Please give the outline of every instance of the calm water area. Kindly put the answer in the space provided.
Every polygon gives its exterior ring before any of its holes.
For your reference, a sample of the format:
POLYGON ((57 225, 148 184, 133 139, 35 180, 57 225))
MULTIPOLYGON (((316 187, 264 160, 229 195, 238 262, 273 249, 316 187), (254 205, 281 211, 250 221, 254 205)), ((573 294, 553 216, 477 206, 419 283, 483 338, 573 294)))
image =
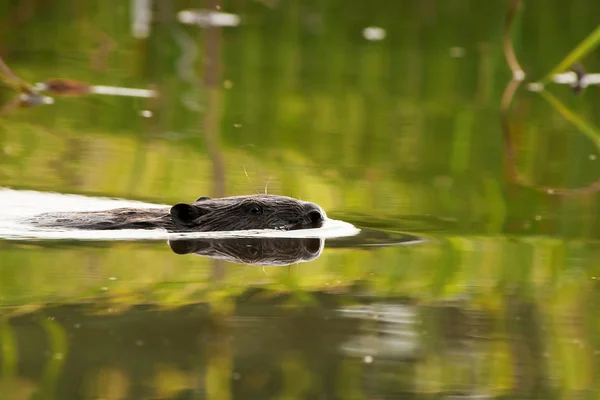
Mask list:
MULTIPOLYGON (((580 91, 543 79, 599 25, 597 0, 523 0, 507 37, 505 23, 512 0, 4 0, 0 2, 0 378, 0 400, 69 399, 598 399, 600 395, 600 128, 600 88, 594 84, 580 91), (226 241, 210 236, 182 240, 147 230, 143 236, 86 232, 81 235, 25 235, 14 218, 55 207, 69 211, 99 204, 174 204, 202 197, 246 195, 266 192, 318 203, 333 221, 318 232, 286 238, 250 237, 226 241), (526 77, 518 86, 504 55, 509 42, 526 77), (544 90, 530 83, 546 82, 544 90)), ((600 48, 593 48, 580 60, 587 73, 600 72, 600 48)))

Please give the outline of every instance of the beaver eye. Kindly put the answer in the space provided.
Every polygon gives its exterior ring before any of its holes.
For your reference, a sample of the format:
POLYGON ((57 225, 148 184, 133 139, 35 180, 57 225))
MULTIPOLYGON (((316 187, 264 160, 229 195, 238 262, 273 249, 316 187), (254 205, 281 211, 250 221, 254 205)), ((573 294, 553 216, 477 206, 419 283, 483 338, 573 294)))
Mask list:
POLYGON ((262 214, 263 210, 262 207, 256 204, 251 204, 247 206, 246 210, 251 214, 257 215, 262 214))

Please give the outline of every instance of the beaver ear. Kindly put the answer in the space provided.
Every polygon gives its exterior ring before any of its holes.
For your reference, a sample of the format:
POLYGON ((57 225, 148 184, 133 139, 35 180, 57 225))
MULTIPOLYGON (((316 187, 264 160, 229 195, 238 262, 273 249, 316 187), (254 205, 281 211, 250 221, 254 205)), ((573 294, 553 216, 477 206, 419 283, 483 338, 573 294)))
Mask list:
POLYGON ((197 197, 196 202, 201 201, 210 200, 210 197, 204 196, 202 196, 198 198, 197 197))
POLYGON ((175 222, 186 224, 191 222, 200 216, 201 214, 198 208, 186 203, 180 203, 175 205, 170 209, 170 213, 171 217, 175 220, 175 222))

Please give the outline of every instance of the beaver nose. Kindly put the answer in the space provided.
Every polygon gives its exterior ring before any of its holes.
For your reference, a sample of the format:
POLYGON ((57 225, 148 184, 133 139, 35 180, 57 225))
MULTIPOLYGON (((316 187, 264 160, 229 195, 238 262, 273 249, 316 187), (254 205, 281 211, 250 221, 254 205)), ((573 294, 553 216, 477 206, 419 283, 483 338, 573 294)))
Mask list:
POLYGON ((309 256, 313 257, 317 255, 321 252, 323 243, 322 243, 321 239, 317 239, 313 238, 314 239, 308 239, 305 243, 305 248, 309 256))
POLYGON ((317 205, 313 203, 307 203, 305 206, 307 219, 312 223, 314 224, 323 222, 325 218, 323 210, 317 205))
POLYGON ((319 223, 323 221, 323 217, 321 213, 318 211, 314 210, 309 212, 308 215, 309 220, 313 223, 319 223))

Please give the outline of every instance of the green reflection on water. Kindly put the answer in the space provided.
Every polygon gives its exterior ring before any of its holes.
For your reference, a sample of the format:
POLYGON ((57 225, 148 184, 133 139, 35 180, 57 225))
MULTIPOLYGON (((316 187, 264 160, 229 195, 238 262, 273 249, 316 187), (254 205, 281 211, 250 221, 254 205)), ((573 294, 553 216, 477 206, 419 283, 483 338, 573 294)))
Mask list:
MULTIPOLYGON (((16 398, 225 398, 306 397, 355 398, 474 394, 516 397, 572 398, 597 391, 599 335, 596 321, 598 204, 596 193, 562 198, 506 183, 503 174, 503 148, 498 106, 510 74, 502 55, 502 2, 445 1, 224 1, 222 9, 242 15, 243 25, 222 31, 217 53, 210 49, 207 32, 175 23, 175 12, 194 3, 185 1, 156 2, 160 17, 147 41, 131 39, 128 4, 108 7, 102 3, 59 0, 49 5, 41 1, 4 2, 0 7, 0 54, 17 74, 31 83, 59 76, 96 84, 159 89, 162 97, 151 100, 96 96, 77 98, 57 97, 54 105, 6 113, 0 122, 0 186, 113 196, 169 203, 192 200, 202 195, 251 193, 256 190, 295 196, 321 204, 330 215, 365 227, 432 234, 427 243, 415 246, 372 249, 327 249, 317 261, 289 268, 246 268, 192 256, 175 256, 164 243, 75 244, 0 242, 1 370, 0 393, 16 398), (347 306, 383 304, 415 306, 416 324, 341 318, 335 313, 347 306), (366 42, 360 31, 370 25, 385 27, 387 36, 382 42, 366 42), (418 351, 398 357, 389 345, 413 336, 418 351), (347 351, 347 343, 358 343, 367 356, 347 351), (184 61, 194 69, 182 76, 180 66, 184 61), (208 54, 220 54, 219 62, 207 63, 208 54), (152 110, 152 118, 140 117, 141 110, 152 110)), ((560 110, 535 93, 517 92, 511 114, 511 129, 517 140, 519 169, 530 182, 552 187, 582 187, 597 179, 597 148, 576 128, 600 126, 591 88, 578 97, 561 87, 550 89, 560 110)), ((597 26, 593 2, 528 1, 515 36, 520 63, 532 77, 541 77, 597 26)), ((596 52, 584 60, 589 72, 600 68, 596 52)), ((2 88, 0 102, 9 101, 15 93, 2 88)))

